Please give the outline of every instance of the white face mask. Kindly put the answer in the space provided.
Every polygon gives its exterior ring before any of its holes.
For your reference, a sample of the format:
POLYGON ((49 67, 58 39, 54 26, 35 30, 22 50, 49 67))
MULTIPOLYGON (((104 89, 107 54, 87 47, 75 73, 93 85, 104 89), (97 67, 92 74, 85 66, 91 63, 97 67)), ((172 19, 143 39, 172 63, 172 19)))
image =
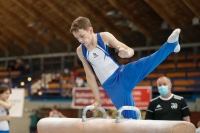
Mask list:
POLYGON ((163 85, 158 87, 158 92, 159 90, 160 95, 165 96, 169 93, 169 91, 168 86, 165 86, 163 85))

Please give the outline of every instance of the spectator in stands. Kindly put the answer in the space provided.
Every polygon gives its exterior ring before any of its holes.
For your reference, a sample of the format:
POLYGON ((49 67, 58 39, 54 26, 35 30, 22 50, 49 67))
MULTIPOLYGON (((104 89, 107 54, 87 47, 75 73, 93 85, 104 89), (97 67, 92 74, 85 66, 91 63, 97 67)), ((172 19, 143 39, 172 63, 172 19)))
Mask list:
POLYGON ((37 133, 37 124, 39 120, 40 119, 38 115, 38 111, 36 110, 32 110, 32 111, 28 116, 30 119, 30 128, 29 126, 30 133, 37 133))
POLYGON ((200 133, 200 119, 197 124, 197 126, 196 133, 200 133))
POLYGON ((72 81, 70 81, 73 85, 75 82, 75 80, 78 75, 76 71, 72 70, 70 70, 70 80, 72 81))
POLYGON ((23 62, 22 58, 18 57, 16 60, 15 69, 21 71, 19 72, 24 72, 25 70, 24 62, 23 62))
POLYGON ((11 89, 9 87, 5 86, 0 86, 0 132, 7 133, 9 133, 10 128, 9 127, 9 121, 11 118, 9 114, 9 111, 7 111, 11 108, 11 104, 8 100, 9 96, 11 93, 11 89))
POLYGON ((24 60, 23 62, 22 58, 19 57, 16 59, 15 70, 17 70, 21 72, 21 74, 29 74, 30 72, 30 65, 28 64, 24 64, 24 60))
POLYGON ((171 93, 172 84, 170 79, 168 77, 164 76, 158 78, 157 83, 158 91, 160 94, 161 95, 151 100, 147 109, 145 119, 160 120, 181 120, 190 122, 190 112, 188 107, 183 97, 179 96, 176 95, 171 93))
POLYGON ((67 116, 65 116, 59 111, 58 110, 56 105, 55 104, 52 108, 52 109, 49 113, 49 117, 54 117, 61 118, 65 118, 67 116))
POLYGON ((84 85, 84 81, 81 77, 77 76, 75 80, 76 86, 79 87, 83 87, 84 85))
POLYGON ((65 68, 64 71, 64 76, 70 76, 70 72, 68 68, 65 68))
POLYGON ((11 61, 11 63, 10 61, 7 67, 7 71, 14 71, 15 69, 15 63, 11 61))

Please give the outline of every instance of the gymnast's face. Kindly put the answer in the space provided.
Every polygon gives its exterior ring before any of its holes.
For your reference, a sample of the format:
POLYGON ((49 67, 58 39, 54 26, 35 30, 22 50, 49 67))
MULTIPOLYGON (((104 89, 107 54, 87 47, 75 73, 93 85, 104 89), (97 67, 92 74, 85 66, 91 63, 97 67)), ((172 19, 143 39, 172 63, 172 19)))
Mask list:
POLYGON ((80 29, 78 31, 74 31, 73 34, 76 39, 82 44, 83 44, 87 47, 91 44, 92 40, 92 36, 93 32, 92 26, 91 28, 90 26, 88 30, 80 29))

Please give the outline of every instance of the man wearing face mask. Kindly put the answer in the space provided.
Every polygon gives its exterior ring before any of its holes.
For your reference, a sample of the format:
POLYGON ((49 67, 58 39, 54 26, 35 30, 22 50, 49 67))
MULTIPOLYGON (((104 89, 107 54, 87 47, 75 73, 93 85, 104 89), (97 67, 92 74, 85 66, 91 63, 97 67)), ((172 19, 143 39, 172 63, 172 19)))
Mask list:
POLYGON ((145 119, 158 120, 181 120, 190 122, 190 112, 188 107, 183 97, 172 94, 171 91, 172 86, 171 81, 168 77, 163 76, 159 78, 158 78, 157 82, 158 90, 158 91, 160 94, 161 95, 151 100, 147 109, 145 119))

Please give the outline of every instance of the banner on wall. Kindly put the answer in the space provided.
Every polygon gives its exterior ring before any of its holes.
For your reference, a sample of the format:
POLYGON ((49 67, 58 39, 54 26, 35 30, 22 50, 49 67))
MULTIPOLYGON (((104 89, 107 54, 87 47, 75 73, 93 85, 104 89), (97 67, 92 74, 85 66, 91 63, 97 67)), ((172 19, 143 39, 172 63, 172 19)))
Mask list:
POLYGON ((12 88, 12 93, 10 95, 9 100, 12 104, 12 106, 10 110, 9 111, 11 117, 22 117, 23 113, 24 101, 24 89, 22 88, 14 88, 13 90, 12 88))
MULTIPOLYGON (((92 91, 89 87, 75 87, 74 89, 73 87, 73 92, 72 107, 75 108, 83 108, 94 103, 95 102, 94 97, 92 91)), ((138 86, 133 89, 132 93, 136 107, 140 109, 147 109, 149 103, 152 97, 152 87, 150 86, 138 86)), ((102 107, 108 109, 114 108, 114 106, 112 102, 108 96, 102 88, 99 88, 100 92, 100 95, 102 103, 102 107)))

